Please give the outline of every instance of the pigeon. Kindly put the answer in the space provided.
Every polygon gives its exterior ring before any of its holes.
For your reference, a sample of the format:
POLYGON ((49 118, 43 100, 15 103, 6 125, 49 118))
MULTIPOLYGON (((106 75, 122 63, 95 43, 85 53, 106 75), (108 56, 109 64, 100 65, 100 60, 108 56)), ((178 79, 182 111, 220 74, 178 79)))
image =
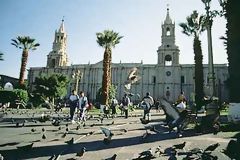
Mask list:
POLYGON ((70 145, 74 144, 74 138, 72 136, 71 140, 67 141, 64 142, 70 145))
POLYGON ((82 157, 85 152, 86 152, 86 148, 85 147, 81 148, 81 150, 75 155, 81 157, 82 157))
POLYGON ((76 130, 79 130, 80 129, 80 125, 77 125, 76 130))
POLYGON ((31 132, 35 132, 36 130, 37 129, 33 128, 32 127, 31 132))
POLYGON ((215 150, 220 144, 218 143, 214 143, 216 144, 212 144, 205 149, 204 152, 209 152, 210 151, 211 152, 215 150))
POLYGON ((150 147, 149 149, 140 153, 139 154, 138 160, 139 159, 143 157, 148 158, 149 158, 153 157, 152 150, 150 147))
POLYGON ((42 132, 45 132, 45 128, 42 128, 42 132))
POLYGON ((87 125, 84 123, 83 126, 84 127, 87 125))
POLYGON ((42 136, 42 139, 46 139, 46 137, 44 133, 42 136))
POLYGON ((66 137, 67 133, 66 132, 60 137, 65 138, 66 137))
POLYGON ((59 125, 58 130, 61 130, 61 126, 60 127, 59 125))
POLYGON ((131 88, 131 85, 137 82, 140 78, 136 73, 137 72, 137 68, 135 67, 131 69, 128 75, 127 80, 125 83, 124 87, 128 90, 132 89, 131 88))
POLYGON ((113 120, 111 124, 114 125, 115 122, 113 120))
POLYGON ((69 130, 68 126, 66 129, 66 132, 70 131, 69 130))
POLYGON ((68 127, 68 124, 66 124, 66 127, 68 127))
POLYGON ((113 136, 114 134, 110 131, 112 130, 102 127, 100 127, 100 128, 102 132, 105 136, 106 137, 108 138, 113 136))
POLYGON ((162 146, 158 146, 155 151, 155 155, 156 154, 158 153, 159 156, 163 154, 164 154, 164 150, 160 147, 162 146))
POLYGON ((187 142, 182 142, 184 143, 173 145, 174 150, 175 149, 183 149, 185 147, 186 143, 187 142))
POLYGON ((30 144, 22 146, 18 146, 17 149, 24 151, 27 151, 32 149, 33 145, 33 143, 30 144))
POLYGON ((56 119, 55 121, 55 118, 52 122, 52 125, 55 126, 59 126, 60 124, 60 120, 56 119))
POLYGON ((117 156, 117 154, 114 154, 114 155, 108 158, 104 159, 105 160, 115 160, 117 156))

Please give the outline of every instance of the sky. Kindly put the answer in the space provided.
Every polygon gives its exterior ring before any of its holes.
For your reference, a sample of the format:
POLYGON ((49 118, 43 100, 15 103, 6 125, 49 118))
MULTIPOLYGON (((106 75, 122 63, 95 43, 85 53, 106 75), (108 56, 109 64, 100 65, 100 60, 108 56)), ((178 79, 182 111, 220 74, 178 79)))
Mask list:
MULTIPOLYGON (((96 41, 96 32, 101 32, 107 29, 111 29, 123 36, 120 43, 113 50, 113 63, 129 63, 133 62, 140 63, 142 59, 144 64, 157 64, 157 50, 161 43, 161 25, 165 19, 167 11, 167 6, 169 6, 170 16, 175 23, 176 45, 178 45, 180 50, 180 64, 194 64, 193 43, 193 37, 188 37, 182 33, 178 23, 186 22, 186 17, 190 15, 193 10, 197 10, 200 14, 205 14, 204 4, 199 0, 105 0, 39 0, 0 0, 0 52, 4 53, 4 61, 0 61, 0 74, 11 76, 18 78, 21 62, 21 55, 22 51, 11 45, 11 39, 15 39, 18 36, 29 36, 36 39, 40 46, 34 51, 30 51, 28 60, 27 69, 31 67, 45 67, 47 62, 47 56, 51 50, 54 37, 55 30, 59 28, 64 15, 65 28, 68 36, 67 51, 69 58, 69 65, 74 64, 78 64, 97 63, 103 59, 103 48, 99 47, 96 41)), ((212 30, 213 48, 213 53, 214 63, 220 64, 224 63, 228 63, 225 47, 223 45, 223 41, 218 38, 225 35, 226 22, 223 17, 218 17, 214 19, 212 30)), ((202 44, 203 55, 204 57, 203 62, 208 64, 207 53, 207 34, 205 31, 200 37, 202 44)), ((211 5, 211 9, 221 9, 217 0, 212 0, 211 5)))

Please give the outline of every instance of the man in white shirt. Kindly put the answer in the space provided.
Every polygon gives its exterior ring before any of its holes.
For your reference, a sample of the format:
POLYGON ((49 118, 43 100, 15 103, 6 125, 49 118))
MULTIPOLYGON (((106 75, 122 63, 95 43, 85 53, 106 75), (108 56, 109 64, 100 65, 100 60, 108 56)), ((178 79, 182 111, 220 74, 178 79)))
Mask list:
POLYGON ((77 95, 75 90, 72 90, 72 92, 69 98, 70 102, 70 118, 73 124, 75 121, 74 120, 74 116, 75 110, 78 105, 79 96, 77 95))
POLYGON ((79 104, 80 116, 80 120, 82 121, 86 121, 85 113, 88 106, 88 100, 83 91, 80 92, 79 104))

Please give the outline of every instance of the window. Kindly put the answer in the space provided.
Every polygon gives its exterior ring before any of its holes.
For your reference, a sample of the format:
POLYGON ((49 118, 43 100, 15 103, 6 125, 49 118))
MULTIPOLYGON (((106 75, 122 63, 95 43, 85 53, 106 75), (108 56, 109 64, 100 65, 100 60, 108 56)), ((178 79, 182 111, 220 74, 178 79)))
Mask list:
POLYGON ((152 83, 155 84, 156 82, 156 76, 152 76, 152 83))
POLYGON ((185 77, 183 76, 181 76, 181 83, 184 84, 185 82, 185 77))
POLYGON ((166 36, 170 36, 170 28, 168 26, 166 29, 166 36))
POLYGON ((171 66, 172 64, 172 59, 171 55, 166 55, 165 58, 165 65, 167 66, 171 66))

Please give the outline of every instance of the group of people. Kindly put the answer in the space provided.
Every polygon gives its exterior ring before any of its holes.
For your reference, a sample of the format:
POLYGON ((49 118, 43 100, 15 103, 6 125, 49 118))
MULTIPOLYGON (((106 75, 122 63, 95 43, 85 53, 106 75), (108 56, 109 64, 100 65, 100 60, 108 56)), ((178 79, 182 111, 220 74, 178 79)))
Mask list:
POLYGON ((86 121, 86 112, 88 105, 89 107, 88 102, 88 100, 83 91, 81 91, 79 95, 77 95, 75 90, 72 90, 72 92, 69 98, 70 104, 70 121, 71 119, 72 123, 75 123, 74 115, 77 108, 79 112, 79 117, 80 121, 86 121))

